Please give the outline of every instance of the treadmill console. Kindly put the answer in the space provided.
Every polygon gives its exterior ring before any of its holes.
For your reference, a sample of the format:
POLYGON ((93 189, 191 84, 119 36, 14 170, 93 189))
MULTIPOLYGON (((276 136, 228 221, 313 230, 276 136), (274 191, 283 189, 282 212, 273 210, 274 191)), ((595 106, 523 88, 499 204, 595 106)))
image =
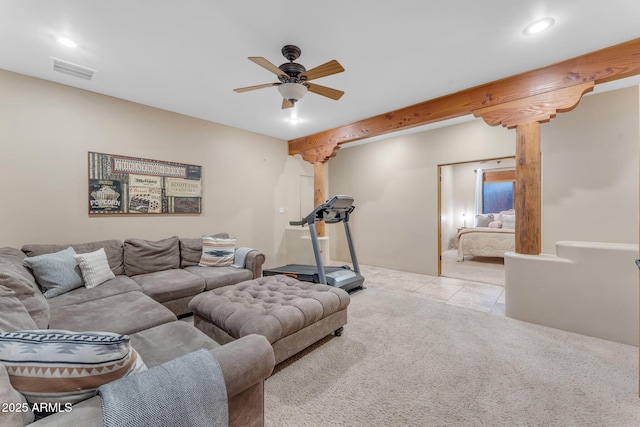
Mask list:
POLYGON ((343 221, 348 218, 346 217, 356 208, 353 205, 354 199, 352 196, 342 195, 336 195, 315 209, 315 221, 323 221, 326 223, 335 223, 343 221))

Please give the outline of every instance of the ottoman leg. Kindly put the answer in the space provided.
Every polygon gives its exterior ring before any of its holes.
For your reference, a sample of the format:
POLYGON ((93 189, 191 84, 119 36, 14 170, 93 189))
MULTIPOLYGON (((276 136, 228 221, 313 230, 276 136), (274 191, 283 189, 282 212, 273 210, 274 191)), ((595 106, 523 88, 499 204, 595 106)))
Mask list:
POLYGON ((344 328, 342 327, 338 328, 338 329, 334 331, 334 335, 338 337, 341 336, 344 328))

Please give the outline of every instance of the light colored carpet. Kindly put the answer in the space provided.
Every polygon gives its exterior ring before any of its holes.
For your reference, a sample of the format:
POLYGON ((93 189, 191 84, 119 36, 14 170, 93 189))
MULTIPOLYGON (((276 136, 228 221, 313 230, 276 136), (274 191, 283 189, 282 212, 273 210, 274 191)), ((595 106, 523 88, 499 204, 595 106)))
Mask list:
POLYGON ((504 258, 482 257, 466 257, 464 262, 457 262, 457 250, 448 250, 442 253, 442 276, 465 280, 492 284, 504 286, 505 281, 504 266, 504 258))
POLYGON ((640 400, 637 396, 638 372, 638 348, 434 302, 385 289, 368 288, 352 295, 348 322, 342 337, 328 337, 302 354, 280 364, 265 385, 265 411, 267 427, 308 426, 612 426, 640 426, 640 400))

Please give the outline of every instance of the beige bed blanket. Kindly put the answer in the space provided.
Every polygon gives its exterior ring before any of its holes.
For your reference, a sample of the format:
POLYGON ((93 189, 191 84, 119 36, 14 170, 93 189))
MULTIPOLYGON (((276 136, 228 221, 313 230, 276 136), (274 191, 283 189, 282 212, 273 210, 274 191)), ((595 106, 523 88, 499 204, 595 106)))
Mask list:
POLYGON ((484 227, 477 227, 473 228, 464 228, 459 231, 456 237, 457 248, 458 252, 458 261, 464 261, 464 256, 504 257, 505 252, 515 251, 515 230, 511 229, 492 228, 484 227))

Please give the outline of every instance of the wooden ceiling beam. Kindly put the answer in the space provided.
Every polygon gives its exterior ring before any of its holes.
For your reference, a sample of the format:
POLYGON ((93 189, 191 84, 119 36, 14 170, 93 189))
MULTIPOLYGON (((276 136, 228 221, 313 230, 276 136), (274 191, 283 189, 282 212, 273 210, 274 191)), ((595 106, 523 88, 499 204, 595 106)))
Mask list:
POLYGON ((587 54, 545 67, 506 78, 366 119, 357 122, 289 141, 289 154, 291 155, 329 145, 334 147, 333 152, 342 144, 453 118, 471 114, 475 110, 525 98, 588 82, 599 84, 640 74, 640 39, 635 39, 630 41, 587 54))

